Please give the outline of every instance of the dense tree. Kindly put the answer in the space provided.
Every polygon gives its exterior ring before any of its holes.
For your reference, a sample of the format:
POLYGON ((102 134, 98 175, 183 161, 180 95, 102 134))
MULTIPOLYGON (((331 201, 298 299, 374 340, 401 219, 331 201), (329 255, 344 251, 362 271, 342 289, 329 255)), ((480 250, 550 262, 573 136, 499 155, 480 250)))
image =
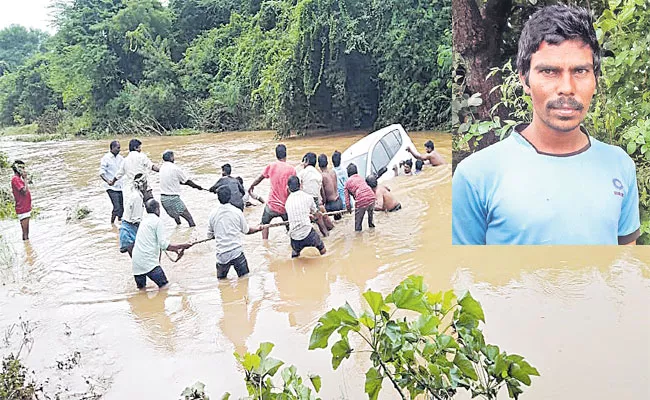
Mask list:
POLYGON ((0 30, 0 76, 5 72, 9 72, 14 71, 30 57, 40 51, 44 43, 48 37, 48 34, 42 31, 34 29, 29 30, 24 27, 16 25, 12 25, 4 29, 0 30))

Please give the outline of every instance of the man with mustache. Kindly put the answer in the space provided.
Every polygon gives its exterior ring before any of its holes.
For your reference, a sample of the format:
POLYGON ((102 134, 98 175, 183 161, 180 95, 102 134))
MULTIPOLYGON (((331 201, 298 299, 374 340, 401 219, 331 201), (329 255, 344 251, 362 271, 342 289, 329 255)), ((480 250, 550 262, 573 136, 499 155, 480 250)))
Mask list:
POLYGON ((532 98, 533 114, 532 123, 517 125, 506 139, 474 154, 460 163, 453 178, 452 244, 635 244, 640 234, 639 199, 634 161, 621 148, 599 142, 580 125, 586 116, 600 72, 600 50, 595 33, 591 14, 585 9, 555 4, 539 10, 526 23, 519 40, 517 67, 524 90, 532 98))

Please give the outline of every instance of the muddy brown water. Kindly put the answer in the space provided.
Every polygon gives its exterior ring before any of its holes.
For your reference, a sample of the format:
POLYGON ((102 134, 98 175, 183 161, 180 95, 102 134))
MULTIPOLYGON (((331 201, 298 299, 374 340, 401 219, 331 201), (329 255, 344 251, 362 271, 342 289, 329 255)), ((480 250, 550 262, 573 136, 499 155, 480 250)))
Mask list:
MULTIPOLYGON (((366 361, 357 354, 333 372, 328 350, 307 351, 309 335, 319 316, 347 301, 357 310, 363 304, 361 293, 369 288, 386 293, 407 274, 422 274, 431 290, 470 290, 484 307, 487 323, 484 327, 487 340, 509 352, 522 354, 542 373, 524 393, 523 399, 650 399, 650 248, 589 247, 491 248, 453 248, 450 244, 451 220, 451 167, 427 168, 421 176, 396 178, 388 183, 405 207, 398 213, 377 215, 375 230, 354 234, 351 217, 345 217, 325 241, 329 254, 319 258, 314 250, 292 261, 288 239, 282 228, 274 228, 267 244, 259 234, 245 238, 245 251, 253 273, 239 281, 232 270, 227 281, 216 281, 214 248, 210 243, 193 247, 177 265, 163 257, 162 264, 172 285, 160 293, 150 284, 146 293, 135 290, 129 257, 118 252, 118 229, 109 225, 110 203, 97 175, 99 161, 110 141, 26 143, 3 138, 0 146, 11 158, 23 158, 37 177, 32 189, 33 203, 43 211, 31 224, 31 241, 22 243, 17 221, 0 221, 0 230, 12 252, 13 264, 0 270, 0 333, 21 317, 35 325, 33 348, 24 360, 40 376, 49 376, 58 383, 81 391, 86 376, 97 377, 106 399, 177 399, 183 389, 197 381, 205 382, 210 398, 219 398, 226 390, 240 397, 246 391, 232 352, 254 351, 261 341, 275 342, 274 356, 297 366, 301 374, 316 373, 323 377, 322 399, 362 399, 366 361), (66 224, 66 211, 79 203, 93 210, 87 219, 66 224), (58 371, 56 363, 77 351, 81 353, 80 364, 69 371, 58 371)), ((144 138, 143 150, 156 162, 167 147, 175 151, 177 163, 204 187, 215 183, 221 163, 230 162, 247 186, 274 157, 275 140, 268 131, 214 135, 144 138)), ((162 217, 175 242, 204 237, 210 209, 217 205, 216 195, 184 187, 182 197, 197 222, 197 228, 177 227, 166 214, 162 217)), ((360 133, 287 140, 290 162, 297 163, 305 152, 327 153, 345 149, 362 135, 360 133)), ((420 132, 411 135, 418 148, 431 136, 444 157, 451 161, 451 136, 442 133, 420 132)), ((259 222, 262 206, 247 209, 244 214, 251 223, 259 222)), ((393 389, 385 384, 380 398, 395 399, 393 389)), ((157 173, 150 174, 155 196, 159 195, 157 173)), ((269 188, 268 179, 256 191, 266 198, 269 188)), ((122 148, 128 148, 128 138, 121 138, 122 148)), ((10 348, 0 344, 2 355, 10 348)))

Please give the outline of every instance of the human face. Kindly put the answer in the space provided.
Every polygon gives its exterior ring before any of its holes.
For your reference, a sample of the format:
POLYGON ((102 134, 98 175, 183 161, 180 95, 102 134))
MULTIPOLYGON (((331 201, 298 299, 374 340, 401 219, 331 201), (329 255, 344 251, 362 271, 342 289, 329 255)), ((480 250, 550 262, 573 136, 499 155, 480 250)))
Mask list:
POLYGON ((111 153, 115 156, 117 156, 120 152, 121 148, 119 143, 117 144, 111 148, 111 153))
POLYGON ((566 40, 558 45, 551 45, 543 41, 538 50, 532 55, 529 74, 528 84, 520 73, 519 76, 526 93, 530 95, 533 103, 533 124, 542 124, 554 131, 560 133, 569 133, 575 131, 586 116, 592 98, 596 87, 596 81, 593 64, 593 54, 591 48, 580 40, 566 40))
POLYGON ((429 147, 425 147, 426 154, 427 153, 431 153, 433 150, 433 148, 429 147))
POLYGON ((404 171, 406 174, 410 174, 412 169, 408 164, 404 164, 404 171))

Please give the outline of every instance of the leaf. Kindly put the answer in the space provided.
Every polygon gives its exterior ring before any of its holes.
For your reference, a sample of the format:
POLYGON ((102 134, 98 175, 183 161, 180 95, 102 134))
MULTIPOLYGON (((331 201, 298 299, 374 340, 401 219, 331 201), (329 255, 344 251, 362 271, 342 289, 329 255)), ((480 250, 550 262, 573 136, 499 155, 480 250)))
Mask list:
POLYGON ((382 385, 383 378, 375 368, 371 368, 367 371, 366 376, 365 387, 365 391, 368 395, 369 400, 376 400, 382 385))
POLYGON ((258 354, 262 359, 269 355, 272 350, 274 346, 274 344, 270 342, 264 342, 259 345, 259 350, 255 353, 258 354))
POLYGON ((458 343, 454 339, 452 336, 446 335, 441 335, 437 337, 436 342, 441 349, 454 348, 458 349, 459 347, 458 343))
POLYGON ((391 341, 391 342, 395 343, 399 342, 399 339, 401 335, 401 330, 399 326, 393 321, 389 321, 386 325, 386 327, 384 333, 391 341))
POLYGON ((370 307, 374 314, 377 315, 380 313, 381 309, 384 304, 384 300, 382 295, 380 293, 369 290, 362 294, 363 295, 370 307))
POLYGON ((260 365, 261 360, 259 356, 256 354, 246 353, 244 357, 244 361, 242 365, 246 370, 251 371, 258 369, 260 365))
POLYGON ((499 353, 499 347, 497 346, 491 345, 487 345, 484 352, 485 355, 489 360, 494 362, 499 353))
POLYGON ((423 293, 414 289, 406 289, 402 286, 398 286, 392 293, 392 300, 396 307, 400 309, 406 309, 422 313, 428 312, 424 299, 423 293))
POLYGON ((631 141, 627 143, 627 153, 631 155, 636 151, 637 147, 637 146, 636 142, 632 141, 631 141))
POLYGON ((415 324, 415 329, 417 329, 420 334, 424 336, 428 336, 436 332, 437 328, 441 322, 436 316, 423 314, 418 319, 415 324))
POLYGON ((478 380, 478 377, 474 368, 471 361, 463 354, 459 352, 457 352, 453 361, 454 364, 468 377, 474 380, 478 380))
POLYGON ((260 366, 260 373, 262 376, 267 375, 274 376, 277 371, 284 363, 283 361, 273 358, 268 357, 264 359, 260 366))
POLYGON ((375 326, 375 322, 373 318, 368 314, 367 313, 363 313, 359 319, 359 322, 370 329, 373 329, 375 326))
POLYGON ((318 375, 310 375, 309 378, 317 393, 320 391, 321 385, 321 377, 318 375))
POLYGON ((468 291, 459 302, 462 308, 462 311, 467 313, 471 315, 477 319, 485 322, 484 314, 481 306, 479 302, 474 299, 468 291))
POLYGON ((312 332, 308 349, 311 350, 318 348, 327 348, 328 340, 331 335, 341 324, 341 320, 336 310, 332 309, 320 318, 317 325, 312 332))
POLYGON ((349 357, 352 351, 349 345, 347 338, 343 338, 337 342, 333 345, 331 350, 332 354, 332 364, 334 371, 338 368, 343 360, 349 357))
POLYGON ((346 302, 344 306, 339 308, 337 312, 341 322, 347 325, 354 326, 358 326, 359 324, 357 317, 350 305, 346 302))
POLYGON ((471 106, 477 107, 481 105, 483 102, 482 98, 480 96, 482 95, 479 93, 474 93, 467 101, 468 105, 471 106))
POLYGON ((449 291, 445 292, 444 291, 442 302, 442 313, 444 314, 452 308, 453 304, 453 303, 456 299, 456 297, 452 290, 449 291))
POLYGON ((222 396, 221 400, 229 400, 231 395, 229 392, 227 392, 222 396))

